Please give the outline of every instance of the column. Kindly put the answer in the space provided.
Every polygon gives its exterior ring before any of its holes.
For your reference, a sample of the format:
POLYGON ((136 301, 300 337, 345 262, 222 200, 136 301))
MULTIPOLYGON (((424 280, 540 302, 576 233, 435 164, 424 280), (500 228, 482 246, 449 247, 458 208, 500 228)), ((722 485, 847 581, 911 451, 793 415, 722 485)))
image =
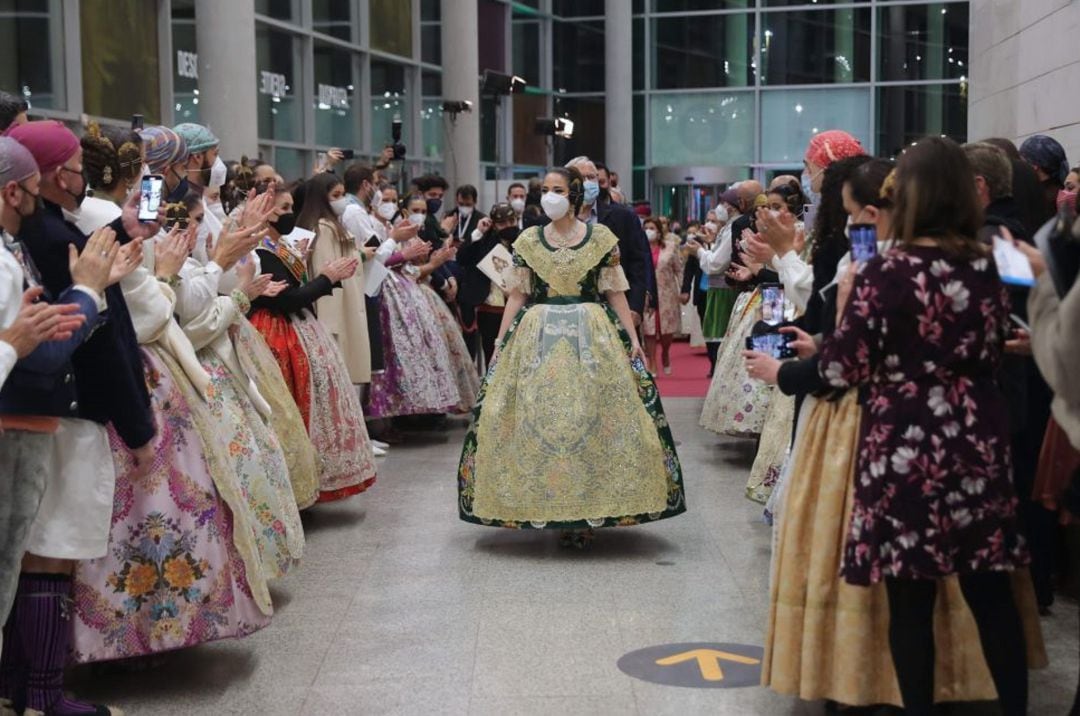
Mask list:
POLYGON ((455 118, 444 114, 443 123, 446 129, 446 146, 444 152, 445 175, 452 191, 461 184, 471 184, 479 189, 482 187, 480 168, 480 119, 478 33, 478 3, 455 0, 442 0, 441 28, 443 76, 442 74, 443 100, 472 102, 472 112, 459 113, 455 118))
POLYGON ((212 129, 228 157, 258 156, 257 77, 255 39, 255 0, 196 0, 196 38, 198 59, 200 100, 199 111, 201 122, 212 129))
POLYGON ((627 0, 605 0, 605 111, 606 145, 603 160, 610 170, 618 173, 623 189, 630 189, 630 198, 639 195, 645 188, 633 186, 633 135, 632 24, 632 3, 627 0))

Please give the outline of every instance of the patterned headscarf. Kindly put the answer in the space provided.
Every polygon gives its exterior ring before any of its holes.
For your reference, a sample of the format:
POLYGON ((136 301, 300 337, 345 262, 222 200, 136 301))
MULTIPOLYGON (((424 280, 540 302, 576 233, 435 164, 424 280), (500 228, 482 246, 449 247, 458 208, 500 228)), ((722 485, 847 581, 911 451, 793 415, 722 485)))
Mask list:
POLYGON ((56 169, 73 157, 81 148, 79 140, 64 124, 55 120, 41 120, 27 123, 11 128, 6 136, 13 138, 29 150, 37 164, 39 171, 44 174, 56 169))
POLYGON ((144 142, 146 162, 151 172, 157 174, 163 174, 172 165, 185 160, 189 154, 185 140, 171 129, 164 126, 152 126, 141 130, 140 135, 144 142))
POLYGON ((867 154, 859 140, 852 135, 842 130, 828 130, 814 135, 811 139, 804 158, 824 169, 836 160, 867 154))
POLYGON ((38 172, 38 166, 28 149, 11 137, 0 137, 0 188, 12 181, 21 182, 38 172))
POLYGON ((1024 141, 1019 150, 1024 160, 1034 165, 1056 180, 1058 184, 1063 184, 1069 172, 1069 166, 1065 151, 1061 144, 1051 137, 1044 135, 1033 135, 1024 141))
POLYGON ((208 128, 202 125, 193 123, 183 123, 174 127, 174 131, 186 141, 188 151, 193 154, 205 151, 219 145, 220 141, 208 128))

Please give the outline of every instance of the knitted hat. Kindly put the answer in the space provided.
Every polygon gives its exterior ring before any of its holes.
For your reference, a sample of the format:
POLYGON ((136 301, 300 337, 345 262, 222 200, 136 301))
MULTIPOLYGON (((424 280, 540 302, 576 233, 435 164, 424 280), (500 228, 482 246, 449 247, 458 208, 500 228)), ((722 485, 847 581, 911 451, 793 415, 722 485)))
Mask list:
POLYGON ((199 153, 218 146, 220 142, 218 138, 206 127, 202 125, 193 123, 183 123, 174 127, 174 131, 185 140, 189 153, 199 153))
POLYGON ((45 174, 61 166, 80 150, 80 142, 73 132, 59 121, 53 120, 41 120, 27 123, 11 128, 7 135, 22 144, 32 155, 41 173, 45 174))
POLYGON ((10 137, 0 137, 0 187, 5 186, 9 181, 21 182, 38 172, 38 167, 32 155, 22 144, 10 137))
POLYGON ((837 160, 866 154, 859 140, 850 134, 841 130, 829 130, 817 134, 812 137, 804 158, 825 169, 832 163, 837 160))
POLYGON ((162 175, 169 166, 186 160, 189 153, 185 140, 170 128, 163 126, 152 126, 141 130, 140 135, 144 142, 146 162, 151 172, 162 175))
POLYGON ((1024 160, 1036 166, 1055 179, 1059 184, 1063 184, 1069 172, 1069 166, 1065 150, 1057 140, 1045 135, 1033 135, 1024 141, 1019 150, 1024 160))

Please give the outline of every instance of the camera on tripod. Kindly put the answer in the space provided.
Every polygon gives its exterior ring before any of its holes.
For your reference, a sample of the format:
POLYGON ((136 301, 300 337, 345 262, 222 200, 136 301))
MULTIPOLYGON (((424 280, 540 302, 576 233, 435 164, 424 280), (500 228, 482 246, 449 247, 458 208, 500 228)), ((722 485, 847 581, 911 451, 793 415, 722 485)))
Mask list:
POLYGON ((401 142, 402 134, 402 119, 396 114, 392 121, 392 140, 393 160, 404 160, 406 153, 406 146, 401 142))

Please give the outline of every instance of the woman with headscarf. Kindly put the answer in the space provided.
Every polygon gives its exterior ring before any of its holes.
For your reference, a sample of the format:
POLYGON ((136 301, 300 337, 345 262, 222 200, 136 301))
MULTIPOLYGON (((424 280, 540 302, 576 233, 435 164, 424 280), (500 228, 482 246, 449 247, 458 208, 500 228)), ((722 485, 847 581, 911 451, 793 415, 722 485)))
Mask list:
MULTIPOLYGON (((267 625, 273 608, 255 548, 255 534, 241 491, 205 403, 210 381, 174 316, 176 275, 185 260, 197 226, 194 220, 185 232, 178 227, 156 242, 152 272, 141 267, 120 282, 140 346, 157 429, 154 441, 155 459, 148 474, 136 476, 134 463, 115 430, 110 428, 110 439, 117 476, 108 555, 79 563, 75 573, 73 651, 76 662, 90 662, 147 655, 225 638, 243 637, 267 625)), ((143 151, 138 133, 92 124, 82 139, 85 171, 95 196, 84 201, 80 219, 94 223, 107 220, 110 207, 116 212, 141 174, 143 151)))
POLYGON ((1035 218, 1040 226, 1054 217, 1057 213, 1058 195, 1062 191, 1070 169, 1065 150, 1058 141, 1046 135, 1034 135, 1024 140, 1019 149, 1021 156, 1034 169, 1043 189, 1043 204, 1040 212, 1035 218))

